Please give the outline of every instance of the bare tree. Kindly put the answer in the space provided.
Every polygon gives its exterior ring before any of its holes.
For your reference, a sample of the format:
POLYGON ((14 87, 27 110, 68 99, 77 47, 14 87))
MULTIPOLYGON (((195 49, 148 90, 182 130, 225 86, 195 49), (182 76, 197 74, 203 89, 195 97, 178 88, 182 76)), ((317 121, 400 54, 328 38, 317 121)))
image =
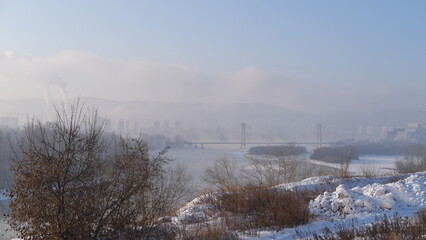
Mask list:
POLYGON ((9 194, 11 198, 9 224, 25 239, 115 239, 120 238, 133 239, 148 236, 152 231, 155 221, 160 217, 170 212, 185 195, 187 178, 182 170, 166 170, 169 161, 164 155, 167 149, 155 154, 150 154, 146 143, 140 139, 120 139, 118 145, 107 144, 104 139, 104 123, 99 121, 97 110, 86 108, 77 101, 67 111, 64 106, 56 110, 56 121, 44 124, 39 120, 33 120, 25 127, 25 136, 17 148, 11 167, 14 184, 9 194))

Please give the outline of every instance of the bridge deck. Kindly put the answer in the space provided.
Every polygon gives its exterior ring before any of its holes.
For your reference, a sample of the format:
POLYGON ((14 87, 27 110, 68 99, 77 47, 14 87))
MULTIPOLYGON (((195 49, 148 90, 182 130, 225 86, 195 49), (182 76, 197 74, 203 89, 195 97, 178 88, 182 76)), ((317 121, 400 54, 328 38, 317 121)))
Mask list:
MULTIPOLYGON (((204 142, 192 142, 187 144, 192 144, 196 145, 198 144, 209 145, 216 144, 214 145, 224 144, 228 144, 239 145, 243 144, 248 145, 316 145, 319 143, 315 142, 219 142, 221 141, 213 142, 206 141, 204 142)), ((331 144, 335 144, 335 142, 322 142, 319 144, 327 145, 331 144)))

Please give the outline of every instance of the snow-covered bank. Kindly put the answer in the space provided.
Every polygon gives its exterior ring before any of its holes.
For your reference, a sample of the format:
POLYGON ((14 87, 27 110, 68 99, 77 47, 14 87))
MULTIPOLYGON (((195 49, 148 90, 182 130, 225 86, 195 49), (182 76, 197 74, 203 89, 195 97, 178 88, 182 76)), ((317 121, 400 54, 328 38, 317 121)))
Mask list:
MULTIPOLYGON (((393 174, 395 171, 395 161, 404 158, 404 156, 394 155, 366 155, 358 157, 360 158, 351 160, 349 167, 349 172, 355 175, 362 175, 366 172, 375 173, 373 174, 380 175, 393 174)), ((322 161, 312 159, 308 159, 311 163, 319 165, 331 167, 339 169, 341 164, 335 163, 330 163, 322 161)))
MULTIPOLYGON (((387 216, 391 217, 397 214, 402 217, 407 216, 414 216, 419 209, 426 207, 426 172, 420 173, 371 178, 353 178, 341 179, 333 176, 317 177, 309 178, 299 182, 284 184, 274 187, 278 189, 299 190, 310 190, 320 193, 309 205, 310 210, 315 216, 313 222, 294 228, 289 228, 283 229, 278 232, 260 232, 260 236, 253 239, 299 239, 301 236, 306 237, 310 237, 315 233, 321 233, 325 227, 334 230, 336 226, 343 227, 350 227, 373 222, 379 217, 387 216)), ((203 204, 199 198, 182 208, 175 220, 176 223, 189 220, 195 218, 199 221, 213 221, 210 206, 203 204)))

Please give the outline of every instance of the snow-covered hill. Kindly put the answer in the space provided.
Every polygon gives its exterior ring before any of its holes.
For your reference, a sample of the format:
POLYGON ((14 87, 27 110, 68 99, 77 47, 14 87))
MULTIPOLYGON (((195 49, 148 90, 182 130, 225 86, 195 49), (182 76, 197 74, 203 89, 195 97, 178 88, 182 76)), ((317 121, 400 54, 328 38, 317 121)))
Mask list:
MULTIPOLYGON (((278 232, 272 232, 264 231, 255 239, 298 239, 304 237, 310 237, 315 233, 321 233, 323 229, 327 227, 333 231, 337 226, 342 227, 350 227, 373 222, 379 217, 387 216, 392 217, 396 215, 403 217, 408 216, 414 216, 419 209, 426 207, 426 171, 421 173, 371 178, 353 178, 341 179, 333 176, 317 177, 306 179, 300 182, 284 184, 274 187, 278 189, 296 190, 311 190, 320 193, 309 205, 310 210, 315 216, 313 222, 294 228, 289 228, 283 229, 278 232)), ((195 219, 213 223, 218 221, 211 217, 211 206, 204 204, 200 198, 196 198, 179 211, 177 217, 173 219, 176 224, 189 223, 195 219)))

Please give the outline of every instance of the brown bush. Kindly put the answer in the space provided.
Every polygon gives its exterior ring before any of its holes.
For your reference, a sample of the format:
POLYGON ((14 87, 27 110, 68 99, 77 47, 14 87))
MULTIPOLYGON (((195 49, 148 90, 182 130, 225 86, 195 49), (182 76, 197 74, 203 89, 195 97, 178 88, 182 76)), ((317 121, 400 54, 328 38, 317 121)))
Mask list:
POLYGON ((271 228, 276 229, 287 227, 293 227, 302 224, 308 223, 311 217, 308 207, 309 200, 313 199, 313 194, 306 192, 301 192, 285 191, 257 186, 249 185, 230 192, 222 192, 216 196, 209 199, 210 203, 213 204, 223 218, 228 228, 241 231, 253 231, 257 229, 271 228))
POLYGON ((170 213, 187 191, 187 178, 182 169, 170 170, 166 167, 169 161, 164 155, 165 150, 157 154, 150 154, 146 143, 140 139, 121 139, 118 145, 106 145, 104 137, 104 124, 99 121, 96 110, 86 110, 77 102, 67 112, 65 108, 57 111, 56 120, 46 125, 37 119, 27 124, 23 140, 17 148, 17 153, 12 162, 13 187, 9 193, 11 199, 10 208, 9 223, 22 239, 135 239, 159 233, 155 221, 160 217, 170 213))

